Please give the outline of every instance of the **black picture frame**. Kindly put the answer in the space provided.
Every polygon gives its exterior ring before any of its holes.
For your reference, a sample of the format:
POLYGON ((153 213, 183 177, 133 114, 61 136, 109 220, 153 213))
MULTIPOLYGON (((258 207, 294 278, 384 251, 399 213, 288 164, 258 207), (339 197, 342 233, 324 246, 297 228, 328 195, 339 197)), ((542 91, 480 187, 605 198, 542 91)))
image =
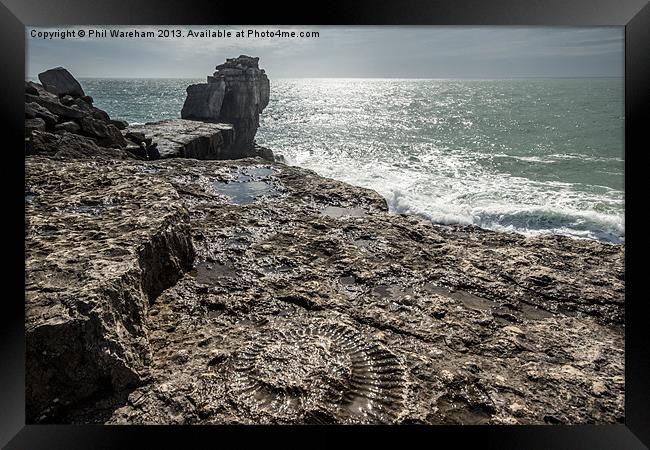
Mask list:
POLYGON ((132 448, 139 441, 156 448, 196 447, 199 440, 205 445, 225 445, 224 437, 236 437, 239 445, 246 444, 256 435, 302 445, 317 443, 319 434, 323 436, 322 443, 336 445, 358 432, 370 439, 404 445, 406 438, 418 438, 430 446, 516 449, 568 448, 575 449, 635 449, 650 446, 650 389, 650 340, 645 323, 645 291, 642 285, 645 243, 643 221, 631 220, 633 211, 642 214, 644 207, 644 161, 648 146, 643 135, 650 121, 650 6, 646 0, 454 0, 379 2, 365 0, 352 3, 339 0, 318 4, 281 6, 274 2, 259 3, 210 0, 177 2, 172 0, 129 1, 125 0, 2 0, 0 7, 0 35, 2 64, 0 87, 3 154, 1 179, 6 197, 3 222, 5 270, 0 333, 0 443, 10 449, 132 448), (535 426, 497 426, 303 427, 218 426, 212 427, 157 427, 41 425, 25 425, 24 382, 24 265, 16 263, 24 256, 24 203, 21 191, 24 187, 24 133, 25 27, 94 24, 152 25, 157 24, 243 24, 255 25, 271 24, 332 25, 515 25, 538 26, 625 26, 625 222, 626 226, 625 425, 535 426))

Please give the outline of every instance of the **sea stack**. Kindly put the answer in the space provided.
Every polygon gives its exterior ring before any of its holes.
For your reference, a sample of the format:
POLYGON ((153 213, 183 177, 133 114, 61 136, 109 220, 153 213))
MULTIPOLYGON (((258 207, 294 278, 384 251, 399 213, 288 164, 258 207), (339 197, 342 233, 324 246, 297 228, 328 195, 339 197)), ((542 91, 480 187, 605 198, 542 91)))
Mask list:
POLYGON ((257 155, 258 151, 255 147, 254 139, 259 123, 259 115, 269 102, 270 87, 269 80, 263 69, 258 69, 259 58, 242 55, 236 58, 228 58, 225 63, 216 66, 216 72, 211 76, 207 76, 207 82, 188 86, 186 99, 181 112, 181 118, 211 122, 229 123, 233 125, 235 130, 235 138, 230 150, 231 158, 238 158, 257 155))

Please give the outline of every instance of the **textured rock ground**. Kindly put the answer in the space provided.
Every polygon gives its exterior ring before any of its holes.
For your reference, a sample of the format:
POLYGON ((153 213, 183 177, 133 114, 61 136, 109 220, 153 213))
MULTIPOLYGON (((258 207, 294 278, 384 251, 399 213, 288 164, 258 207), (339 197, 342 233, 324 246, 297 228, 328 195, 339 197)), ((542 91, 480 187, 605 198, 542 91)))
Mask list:
POLYGON ((157 185, 156 181, 133 171, 128 177, 111 170, 111 164, 104 160, 76 164, 41 158, 29 158, 26 170, 27 184, 25 194, 26 220, 26 263, 27 416, 30 421, 53 415, 69 404, 104 392, 123 389, 142 381, 149 369, 151 352, 147 334, 146 318, 149 302, 178 279, 192 265, 193 253, 187 211, 178 201, 178 195, 171 185, 157 185))
MULTIPOLYGON (((33 420, 46 422, 171 423, 494 423, 621 423, 624 413, 624 246, 558 237, 527 237, 467 227, 438 226, 417 217, 389 214, 382 198, 373 192, 317 176, 311 171, 255 159, 232 161, 161 160, 153 162, 106 160, 59 161, 31 157, 26 160, 28 332, 29 361, 49 369, 28 372, 28 385, 40 386, 39 374, 48 373, 51 391, 63 390, 56 402, 44 392, 31 393, 33 420), (55 370, 69 363, 41 357, 37 330, 60 329, 62 337, 77 331, 74 322, 93 323, 94 334, 82 334, 90 360, 107 361, 91 371, 114 381, 101 385, 85 381, 83 392, 70 399, 67 379, 58 380, 55 370), (176 262, 167 270, 150 263, 159 259, 176 262), (160 258, 163 247, 178 241, 169 257, 160 258), (180 271, 188 262, 190 246, 195 255, 188 271, 180 271), (137 249, 150 246, 146 257, 137 249)), ((75 362, 65 373, 79 383, 81 364, 75 362)), ((73 360, 78 353, 61 352, 73 360)))

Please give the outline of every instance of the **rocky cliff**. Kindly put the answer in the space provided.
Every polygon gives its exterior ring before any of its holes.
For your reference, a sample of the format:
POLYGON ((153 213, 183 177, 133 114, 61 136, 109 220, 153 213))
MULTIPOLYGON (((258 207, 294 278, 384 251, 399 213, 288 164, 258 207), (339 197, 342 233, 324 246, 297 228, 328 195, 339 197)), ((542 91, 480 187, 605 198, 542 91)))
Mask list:
POLYGON ((242 55, 237 58, 230 58, 223 64, 218 65, 213 75, 208 77, 207 83, 191 85, 187 88, 187 96, 181 112, 181 117, 187 119, 228 123, 233 124, 235 131, 235 140, 232 146, 232 153, 241 157, 246 156, 255 156, 254 139, 259 123, 259 115, 269 102, 270 87, 269 80, 263 69, 259 69, 258 63, 260 59, 242 55))

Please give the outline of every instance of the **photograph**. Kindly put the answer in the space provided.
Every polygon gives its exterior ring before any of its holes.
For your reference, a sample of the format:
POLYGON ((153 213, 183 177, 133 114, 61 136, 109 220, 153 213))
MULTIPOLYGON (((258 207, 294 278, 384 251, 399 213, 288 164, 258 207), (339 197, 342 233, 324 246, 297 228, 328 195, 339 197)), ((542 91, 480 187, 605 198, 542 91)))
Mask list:
POLYGON ((198 425, 271 424, 568 425, 625 423, 625 27, 617 26, 321 26, 72 25, 63 27, 25 27, 25 400, 26 424, 198 425))

